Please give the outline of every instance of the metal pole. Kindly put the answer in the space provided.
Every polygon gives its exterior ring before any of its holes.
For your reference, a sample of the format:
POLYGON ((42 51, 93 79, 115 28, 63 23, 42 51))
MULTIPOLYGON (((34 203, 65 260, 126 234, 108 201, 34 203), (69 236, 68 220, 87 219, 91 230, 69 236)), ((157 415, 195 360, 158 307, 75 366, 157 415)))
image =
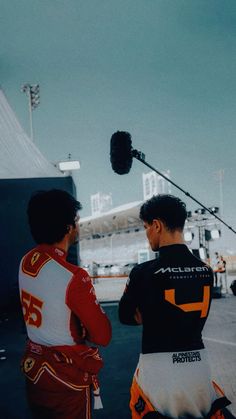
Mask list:
POLYGON ((211 210, 204 205, 198 200, 192 196, 189 192, 186 191, 155 168, 151 165, 145 161, 145 155, 140 151, 133 149, 132 152, 132 156, 141 162, 161 176, 170 183, 177 188, 182 192, 188 197, 190 198, 198 204, 217 219, 221 222, 227 227, 234 233, 236 234, 236 230, 234 229, 225 222, 219 217, 211 210))
POLYGON ((32 111, 31 96, 31 92, 29 87, 28 91, 28 95, 29 109, 29 113, 30 129, 30 137, 32 142, 34 141, 33 134, 33 124, 32 111))
POLYGON ((111 234, 110 239, 110 243, 111 257, 111 264, 113 264, 113 234, 111 234))
POLYGON ((21 89, 24 93, 26 93, 28 97, 29 107, 29 112, 30 132, 30 137, 32 142, 34 141, 33 128, 33 123, 32 110, 36 108, 39 104, 40 103, 39 84, 32 85, 28 83, 27 83, 23 85, 21 89))

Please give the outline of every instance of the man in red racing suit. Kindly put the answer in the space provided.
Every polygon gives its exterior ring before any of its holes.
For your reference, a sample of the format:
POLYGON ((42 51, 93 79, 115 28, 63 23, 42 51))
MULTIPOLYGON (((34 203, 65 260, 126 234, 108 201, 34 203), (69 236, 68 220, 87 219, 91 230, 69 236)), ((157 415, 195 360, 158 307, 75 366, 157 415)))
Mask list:
POLYGON ((45 192, 40 192, 31 198, 28 208, 28 215, 31 232, 38 246, 24 256, 21 262, 19 272, 19 289, 28 338, 25 353, 22 362, 22 369, 26 377, 26 385, 28 401, 34 418, 87 419, 91 418, 91 388, 93 388, 96 402, 99 393, 99 386, 97 376, 103 362, 96 347, 90 346, 86 342, 107 346, 111 338, 111 324, 97 300, 91 280, 86 271, 66 261, 68 249, 78 238, 78 217, 77 212, 81 207, 80 203, 65 191, 57 190, 52 190, 45 192))
POLYGON ((212 383, 209 364, 201 333, 208 315, 211 301, 211 290, 213 282, 213 271, 204 262, 193 256, 185 244, 183 238, 183 229, 186 216, 185 204, 176 197, 169 195, 157 195, 142 205, 140 212, 140 217, 143 221, 149 243, 154 251, 160 251, 156 259, 140 264, 132 270, 124 293, 119 304, 119 316, 122 323, 132 325, 142 324, 143 329, 142 338, 142 350, 134 376, 131 392, 130 406, 133 419, 146 417, 166 417, 175 419, 213 417, 221 417, 220 409, 230 403, 216 384, 212 383))

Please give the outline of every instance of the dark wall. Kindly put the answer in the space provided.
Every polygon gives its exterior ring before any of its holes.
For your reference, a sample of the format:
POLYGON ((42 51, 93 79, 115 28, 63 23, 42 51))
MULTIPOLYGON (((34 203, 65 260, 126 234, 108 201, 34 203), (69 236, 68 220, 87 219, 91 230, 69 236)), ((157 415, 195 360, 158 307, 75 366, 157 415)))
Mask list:
MULTIPOLYGON (((1 179, 0 182, 0 310, 4 310, 7 308, 14 308, 14 304, 18 303, 18 270, 20 261, 23 255, 36 245, 31 236, 27 220, 27 206, 31 195, 35 192, 41 190, 48 190, 53 188, 62 189, 72 194, 76 197, 76 189, 72 177, 47 178, 19 179, 1 179)), ((75 245, 70 251, 68 259, 74 263, 78 263, 78 249, 75 245)))

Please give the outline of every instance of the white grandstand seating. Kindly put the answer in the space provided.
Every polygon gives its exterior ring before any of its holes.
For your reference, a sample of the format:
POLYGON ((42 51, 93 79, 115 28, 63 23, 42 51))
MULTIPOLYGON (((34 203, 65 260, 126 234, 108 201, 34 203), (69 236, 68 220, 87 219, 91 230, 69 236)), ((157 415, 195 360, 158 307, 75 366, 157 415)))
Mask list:
POLYGON ((148 247, 148 245, 144 230, 139 231, 131 231, 128 233, 126 232, 118 234, 113 234, 110 236, 106 236, 102 238, 94 239, 85 239, 80 242, 80 253, 81 259, 83 264, 90 264, 93 260, 97 263, 104 264, 121 264, 123 265, 132 262, 138 262, 138 250, 144 249, 148 247))

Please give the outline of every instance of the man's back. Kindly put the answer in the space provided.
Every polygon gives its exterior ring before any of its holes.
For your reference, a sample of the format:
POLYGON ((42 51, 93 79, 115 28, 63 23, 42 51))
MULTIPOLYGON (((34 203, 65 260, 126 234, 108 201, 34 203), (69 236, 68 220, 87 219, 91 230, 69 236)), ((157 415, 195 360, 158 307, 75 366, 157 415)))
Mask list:
MULTIPOLYGON (((131 273, 129 282, 119 304, 119 314, 121 322, 128 324, 138 324, 135 320, 138 308, 143 328, 142 347, 131 390, 131 408, 134 419, 138 408, 137 400, 142 393, 146 403, 150 402, 163 416, 175 418, 186 417, 198 418, 206 416, 212 406, 217 406, 218 400, 223 395, 218 395, 211 381, 211 373, 207 356, 202 339, 201 333, 208 315, 211 301, 211 290, 213 282, 213 273, 210 267, 193 255, 184 244, 174 244, 161 247, 157 259, 138 265, 131 273)), ((228 400, 222 397, 219 406, 229 404, 228 400)))
POLYGON ((28 253, 23 259, 20 266, 19 275, 19 285, 22 303, 28 336, 33 342, 47 346, 60 345, 72 345, 84 343, 86 337, 94 343, 105 345, 110 338, 110 325, 109 321, 100 307, 97 303, 91 280, 86 271, 79 267, 71 264, 66 261, 66 253, 56 247, 48 245, 40 245, 28 253), (86 325, 86 332, 85 330, 82 325, 86 325))
POLYGON ((201 337, 201 332, 206 320, 209 310, 211 297, 210 292, 213 280, 212 269, 191 254, 186 245, 180 244, 175 245, 165 246, 160 249, 158 258, 140 265, 133 269, 127 289, 120 302, 119 314, 122 322, 132 324, 132 317, 131 308, 138 307, 142 317, 143 330, 142 353, 186 351, 204 348, 201 337))
POLYGON ((212 269, 191 254, 184 242, 184 226, 187 215, 186 205, 176 196, 161 194, 154 196, 143 204, 140 209, 140 215, 151 249, 159 254, 157 259, 138 266, 131 273, 129 282, 119 304, 119 316, 122 323, 133 325, 143 324, 142 348, 131 388, 131 397, 130 406, 133 418, 140 417, 140 400, 145 401, 142 405, 147 413, 156 410, 165 416, 177 419, 184 418, 199 418, 209 416, 213 413, 229 403, 222 395, 218 395, 212 384, 209 364, 202 340, 201 333, 208 315, 211 301, 211 290, 213 282, 213 274, 212 269))

